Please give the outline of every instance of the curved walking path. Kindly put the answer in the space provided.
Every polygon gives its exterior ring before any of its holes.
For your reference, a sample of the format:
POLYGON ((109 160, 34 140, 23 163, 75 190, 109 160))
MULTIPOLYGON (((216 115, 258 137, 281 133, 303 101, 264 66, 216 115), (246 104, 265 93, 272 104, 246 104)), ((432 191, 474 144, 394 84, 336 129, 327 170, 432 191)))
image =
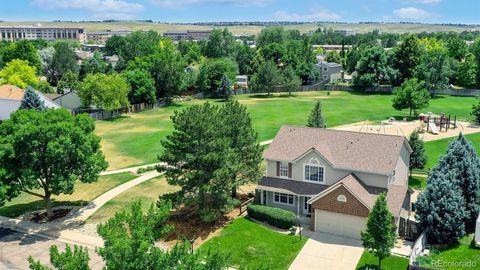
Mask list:
POLYGON ((81 222, 85 221, 106 203, 121 193, 133 187, 151 179, 161 175, 162 174, 156 171, 145 173, 145 174, 137 178, 127 182, 108 191, 104 193, 95 199, 83 208, 79 209, 75 216, 75 220, 81 222))

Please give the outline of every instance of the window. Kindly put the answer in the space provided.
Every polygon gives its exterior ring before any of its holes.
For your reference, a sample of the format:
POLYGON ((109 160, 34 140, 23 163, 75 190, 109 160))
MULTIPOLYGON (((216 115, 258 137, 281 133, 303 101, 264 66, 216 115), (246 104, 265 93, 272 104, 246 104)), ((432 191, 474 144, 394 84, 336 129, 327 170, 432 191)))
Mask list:
POLYGON ((306 181, 319 182, 323 183, 324 181, 324 167, 319 165, 319 161, 315 158, 311 158, 308 164, 305 164, 304 169, 304 178, 306 181))
POLYGON ((345 202, 343 203, 347 202, 347 200, 345 196, 344 195, 340 195, 337 197, 337 201, 341 202, 345 202))
POLYGON ((283 204, 293 205, 294 203, 294 196, 290 194, 280 193, 274 193, 274 202, 278 203, 283 204))
POLYGON ((289 177, 289 164, 285 162, 280 162, 280 167, 279 165, 280 173, 280 177, 289 177))

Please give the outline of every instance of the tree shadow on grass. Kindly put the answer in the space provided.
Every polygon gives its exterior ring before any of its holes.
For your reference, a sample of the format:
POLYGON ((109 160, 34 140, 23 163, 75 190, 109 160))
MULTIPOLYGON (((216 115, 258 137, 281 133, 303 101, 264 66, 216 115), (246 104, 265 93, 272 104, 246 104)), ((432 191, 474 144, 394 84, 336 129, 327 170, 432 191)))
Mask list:
POLYGON ((102 120, 100 121, 111 122, 117 122, 122 121, 122 120, 131 118, 131 117, 127 115, 123 115, 121 116, 117 116, 119 117, 111 118, 102 120))
POLYGON ((356 268, 356 270, 376 270, 378 269, 378 265, 370 264, 365 264, 361 266, 356 268))
MULTIPOLYGON (((40 199, 38 200, 27 203, 21 203, 4 206, 0 208, 0 215, 12 218, 15 218, 25 213, 45 209, 45 202, 40 199)), ((63 206, 86 206, 89 202, 84 200, 70 201, 55 201, 54 199, 53 204, 54 207, 63 206)))
POLYGON ((273 93, 269 95, 268 96, 265 92, 264 94, 255 94, 247 96, 250 98, 263 99, 271 99, 278 98, 280 99, 297 97, 299 96, 293 93, 290 96, 288 93, 284 93, 276 95, 273 93))

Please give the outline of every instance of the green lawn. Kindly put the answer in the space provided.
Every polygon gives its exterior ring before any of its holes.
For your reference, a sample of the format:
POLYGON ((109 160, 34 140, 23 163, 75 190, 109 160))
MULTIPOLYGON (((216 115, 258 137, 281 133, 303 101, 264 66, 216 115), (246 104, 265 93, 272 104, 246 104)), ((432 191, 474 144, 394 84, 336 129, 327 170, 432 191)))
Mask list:
POLYGON ((276 232, 245 218, 238 218, 224 228, 219 235, 204 243, 198 251, 205 252, 210 249, 219 249, 223 251, 230 252, 231 266, 238 269, 241 266, 249 269, 253 269, 263 264, 267 264, 268 268, 273 270, 282 269, 288 269, 288 268, 307 240, 304 236, 301 241, 298 236, 287 235, 276 232))
POLYGON ((158 200, 158 196, 160 195, 178 190, 178 188, 169 185, 162 176, 157 177, 142 183, 116 196, 116 197, 109 201, 90 217, 87 221, 89 223, 97 223, 106 221, 109 218, 114 216, 115 212, 126 209, 133 203, 139 200, 142 202, 142 207, 145 212, 148 209, 152 203, 154 203, 158 200))
MULTIPOLYGON (((129 173, 121 173, 107 176, 101 176, 97 182, 89 184, 78 182, 76 183, 74 193, 70 195, 66 195, 52 196, 53 201, 55 206, 61 206, 70 205, 83 206, 102 194, 113 188, 137 177, 129 173)), ((8 202, 2 207, 0 207, 0 215, 10 217, 16 217, 26 212, 35 210, 44 209, 45 205, 43 200, 35 196, 25 193, 21 193, 19 196, 8 202)))
POLYGON ((422 190, 426 188, 426 176, 423 176, 416 175, 409 177, 409 187, 419 190, 422 190))
MULTIPOLYGON (((445 139, 427 142, 425 144, 426 154, 428 158, 426 169, 430 169, 434 167, 437 163, 440 157, 445 154, 449 142, 456 138, 449 138, 445 139)), ((477 150, 477 153, 480 153, 480 133, 466 135, 466 138, 471 141, 477 150)))
MULTIPOLYGON (((318 98, 322 100, 323 112, 329 127, 354 123, 368 120, 373 121, 385 120, 390 117, 404 117, 408 115, 407 110, 399 112, 393 109, 391 105, 392 96, 388 95, 327 91, 295 93, 292 97, 282 94, 277 94, 267 98, 265 95, 240 95, 235 97, 246 106, 251 115, 254 127, 259 133, 259 141, 265 141, 273 138, 281 126, 285 124, 300 125, 305 125, 309 114, 318 98)), ((204 102, 196 100, 182 103, 177 105, 134 114, 108 121, 97 121, 97 133, 102 139, 102 148, 110 164, 110 169, 126 167, 156 162, 158 154, 162 152, 161 140, 171 133, 172 129, 170 117, 175 110, 185 108, 192 104, 204 102)), ((424 110, 438 114, 443 113, 457 115, 459 119, 470 119, 469 111, 464 108, 470 108, 476 99, 472 97, 460 97, 440 96, 431 100, 429 107, 424 110)))
MULTIPOLYGON (((432 249, 430 255, 427 257, 421 257, 419 261, 421 266, 428 267, 433 265, 431 263, 433 260, 447 262, 466 262, 470 261, 474 262, 477 267, 480 266, 480 248, 475 248, 472 241, 475 234, 473 234, 466 236, 460 240, 458 244, 443 249, 437 250, 432 249)), ((447 269, 479 269, 474 267, 448 267, 447 269)))
MULTIPOLYGON (((382 269, 389 270, 406 270, 408 266, 409 260, 406 258, 395 256, 390 256, 382 261, 382 269)), ((378 269, 378 258, 370 253, 366 251, 364 251, 357 265, 356 270, 371 270, 378 269)))

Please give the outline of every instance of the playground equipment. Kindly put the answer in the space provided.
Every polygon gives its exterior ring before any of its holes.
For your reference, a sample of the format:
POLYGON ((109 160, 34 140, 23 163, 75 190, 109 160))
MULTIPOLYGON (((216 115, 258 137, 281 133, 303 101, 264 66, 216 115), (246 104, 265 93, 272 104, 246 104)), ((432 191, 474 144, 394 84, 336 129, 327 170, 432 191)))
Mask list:
POLYGON ((427 130, 426 131, 431 133, 433 134, 437 134, 442 131, 447 132, 449 128, 450 129, 453 128, 457 128, 457 118, 455 114, 453 121, 452 120, 451 115, 448 115, 448 117, 444 114, 443 114, 439 116, 430 112, 426 114, 420 114, 419 119, 421 121, 422 121, 427 124, 426 125, 427 130))

